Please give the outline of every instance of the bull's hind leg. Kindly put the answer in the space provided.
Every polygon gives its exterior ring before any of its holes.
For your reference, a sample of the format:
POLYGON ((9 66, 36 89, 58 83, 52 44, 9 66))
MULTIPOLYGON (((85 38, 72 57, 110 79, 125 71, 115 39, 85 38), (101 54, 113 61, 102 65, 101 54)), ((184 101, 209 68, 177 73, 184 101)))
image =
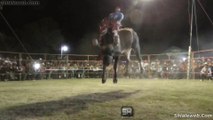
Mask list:
POLYGON ((135 53, 140 65, 140 70, 141 74, 143 74, 144 68, 143 67, 142 58, 140 56, 141 52, 140 54, 140 47, 139 40, 138 36, 136 32, 133 32, 133 36, 134 40, 132 44, 133 50, 134 48, 135 53))
POLYGON ((114 70, 113 83, 117 83, 117 66, 119 58, 119 56, 114 56, 114 61, 115 59, 113 67, 114 70))
POLYGON ((129 72, 129 65, 130 61, 131 49, 129 49, 126 54, 126 60, 127 58, 125 69, 126 67, 125 76, 130 77, 129 72))
POLYGON ((140 49, 140 45, 139 44, 135 44, 134 49, 136 56, 136 57, 138 60, 140 67, 140 74, 141 72, 140 77, 142 77, 143 75, 144 68, 143 67, 142 59, 140 55, 141 54, 140 49), (141 76, 141 75, 142 75, 142 76, 141 76))
POLYGON ((140 56, 140 47, 139 46, 135 48, 135 50, 136 56, 140 65, 140 70, 141 74, 143 74, 144 68, 143 67, 142 58, 140 56))

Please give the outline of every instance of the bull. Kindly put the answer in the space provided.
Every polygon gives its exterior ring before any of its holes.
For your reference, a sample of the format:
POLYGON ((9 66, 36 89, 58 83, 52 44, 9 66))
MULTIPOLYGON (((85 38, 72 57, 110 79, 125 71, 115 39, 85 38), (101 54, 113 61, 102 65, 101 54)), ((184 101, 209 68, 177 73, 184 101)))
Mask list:
POLYGON ((129 66, 131 51, 133 50, 139 63, 140 63, 140 72, 143 73, 143 69, 142 60, 140 56, 140 47, 139 38, 137 34, 133 29, 129 28, 122 28, 118 31, 118 35, 117 39, 115 39, 113 34, 112 29, 108 28, 108 29, 105 35, 102 36, 102 43, 101 47, 96 39, 96 46, 97 44, 100 48, 102 52, 103 58, 103 68, 102 77, 102 81, 103 85, 105 83, 107 79, 106 72, 106 67, 109 66, 113 59, 114 59, 114 63, 113 68, 114 72, 113 77, 113 83, 117 83, 118 79, 117 78, 117 70, 119 58, 120 55, 125 55, 127 61, 126 64, 126 69, 125 74, 128 75, 129 73, 129 66), (115 42, 117 46, 116 48, 115 46, 115 42))

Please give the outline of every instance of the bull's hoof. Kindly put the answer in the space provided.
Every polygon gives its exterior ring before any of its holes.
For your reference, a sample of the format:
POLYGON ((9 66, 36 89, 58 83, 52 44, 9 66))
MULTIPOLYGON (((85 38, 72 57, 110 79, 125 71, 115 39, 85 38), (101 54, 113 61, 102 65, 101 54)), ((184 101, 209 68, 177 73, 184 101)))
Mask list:
POLYGON ((102 84, 106 83, 106 79, 102 79, 102 84))
POLYGON ((116 84, 117 84, 117 79, 113 79, 113 83, 116 84))

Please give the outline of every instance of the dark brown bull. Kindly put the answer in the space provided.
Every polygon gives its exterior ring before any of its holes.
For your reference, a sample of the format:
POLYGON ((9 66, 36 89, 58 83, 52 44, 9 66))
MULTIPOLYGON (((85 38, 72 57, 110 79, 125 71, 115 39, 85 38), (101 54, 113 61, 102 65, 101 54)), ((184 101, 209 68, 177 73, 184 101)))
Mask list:
POLYGON ((106 75, 106 68, 112 61, 114 58, 114 64, 113 68, 114 70, 113 83, 117 83, 117 68, 119 57, 121 54, 125 55, 127 59, 126 68, 126 75, 129 75, 128 68, 130 60, 131 50, 135 50, 134 51, 138 60, 140 64, 140 69, 142 74, 143 70, 142 63, 142 60, 140 56, 140 49, 139 38, 137 34, 133 29, 129 28, 123 28, 118 31, 119 39, 115 40, 113 38, 113 33, 111 29, 108 29, 108 31, 102 38, 103 45, 99 47, 102 49, 103 59, 103 68, 102 79, 102 83, 105 83, 107 78, 106 75), (121 49, 117 50, 117 48, 115 51, 115 42, 117 42, 118 46, 121 49))

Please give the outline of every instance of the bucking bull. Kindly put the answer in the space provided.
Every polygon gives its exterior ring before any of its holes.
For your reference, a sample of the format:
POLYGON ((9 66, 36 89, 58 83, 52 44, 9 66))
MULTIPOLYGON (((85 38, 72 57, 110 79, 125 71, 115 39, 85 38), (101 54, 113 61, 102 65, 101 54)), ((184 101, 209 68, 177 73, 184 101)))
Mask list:
POLYGON ((129 73, 128 69, 130 60, 131 50, 133 50, 140 64, 140 70, 141 74, 143 71, 142 58, 141 60, 140 53, 140 47, 139 38, 137 34, 133 29, 129 28, 121 28, 118 32, 119 37, 115 40, 113 34, 112 30, 109 28, 106 33, 102 38, 103 45, 99 45, 98 41, 96 40, 92 42, 101 49, 103 57, 103 66, 102 81, 103 85, 105 83, 107 78, 106 73, 106 68, 112 61, 114 58, 114 63, 113 67, 114 71, 113 79, 113 83, 117 83, 117 69, 119 57, 121 54, 125 55, 127 60, 126 65, 126 75, 130 74, 129 73), (115 49, 115 43, 116 41, 119 48, 119 50, 115 49))

